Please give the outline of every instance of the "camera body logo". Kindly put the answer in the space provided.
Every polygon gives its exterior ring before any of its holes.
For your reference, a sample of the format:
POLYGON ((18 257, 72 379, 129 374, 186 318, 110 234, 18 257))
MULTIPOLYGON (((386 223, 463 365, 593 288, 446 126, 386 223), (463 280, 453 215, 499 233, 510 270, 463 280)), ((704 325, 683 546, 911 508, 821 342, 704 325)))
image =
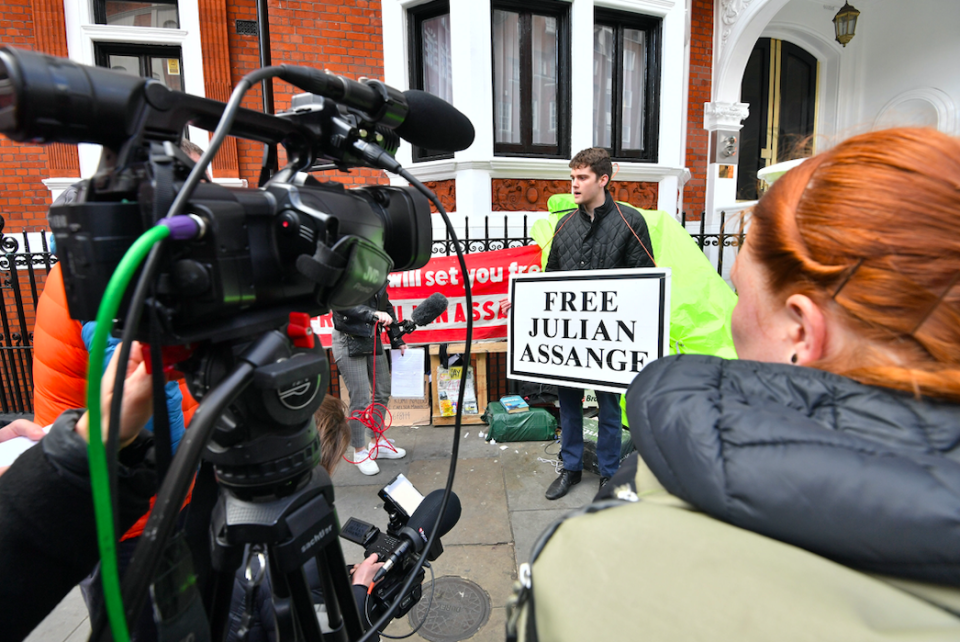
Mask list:
POLYGON ((304 553, 315 545, 319 542, 326 536, 331 533, 333 529, 333 525, 329 525, 320 531, 312 538, 301 547, 300 552, 304 553))

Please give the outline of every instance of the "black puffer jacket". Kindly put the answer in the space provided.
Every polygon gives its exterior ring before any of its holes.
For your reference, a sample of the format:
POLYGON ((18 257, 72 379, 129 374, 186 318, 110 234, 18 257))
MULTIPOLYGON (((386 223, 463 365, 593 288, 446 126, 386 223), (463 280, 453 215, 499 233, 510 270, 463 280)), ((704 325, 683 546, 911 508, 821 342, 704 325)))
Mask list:
MULTIPOLYGON (((387 312, 396 323, 397 319, 394 308, 388 297, 385 285, 381 290, 368 300, 365 305, 361 305, 346 309, 333 311, 332 316, 335 330, 351 336, 348 340, 351 344, 351 356, 362 354, 373 354, 375 346, 375 331, 376 324, 375 311, 387 312)), ((404 342, 400 339, 391 337, 391 344, 393 348, 398 348, 404 342)), ((381 345, 377 345, 377 352, 382 353, 383 349, 381 345)))
MULTIPOLYGON (((88 464, 86 442, 73 430, 83 411, 71 410, 61 414, 46 437, 19 457, 0 480, 0 589, 0 640, 19 640, 25 638, 77 583, 91 573, 99 558, 88 464)), ((121 450, 118 471, 119 532, 124 532, 148 510, 150 497, 156 491, 156 477, 151 454, 153 438, 144 431, 131 445, 121 450)))
POLYGON ((604 204, 595 210, 593 221, 582 207, 561 219, 558 223, 545 271, 557 271, 649 267, 654 267, 652 246, 645 220, 637 210, 626 205, 616 203, 607 192, 604 204), (638 236, 643 246, 637 240, 638 236))
POLYGON ((643 459, 666 489, 717 519, 806 549, 856 569, 960 587, 960 428, 960 405, 915 398, 889 390, 859 384, 847 378, 808 368, 690 355, 664 358, 648 365, 636 378, 627 393, 627 410, 633 438, 643 459))

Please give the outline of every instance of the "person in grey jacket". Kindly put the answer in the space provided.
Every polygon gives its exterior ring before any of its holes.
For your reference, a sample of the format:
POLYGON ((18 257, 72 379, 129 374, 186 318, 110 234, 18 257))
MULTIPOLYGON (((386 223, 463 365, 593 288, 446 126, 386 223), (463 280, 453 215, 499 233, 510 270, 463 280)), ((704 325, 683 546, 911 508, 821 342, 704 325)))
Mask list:
MULTIPOLYGON (((351 431, 351 445, 354 450, 353 461, 363 475, 374 475, 380 473, 376 459, 401 459, 407 452, 376 431, 384 429, 383 418, 386 414, 391 392, 391 374, 381 339, 382 331, 397 321, 395 312, 384 287, 363 305, 333 312, 332 348, 337 367, 346 384, 350 399, 348 415, 351 431), (375 433, 372 441, 367 441, 371 430, 375 433)), ((405 353, 406 346, 400 338, 391 338, 391 347, 405 353)))
MULTIPOLYGON (((572 192, 578 208, 558 221, 545 271, 559 271, 655 267, 649 233, 643 216, 631 207, 616 203, 606 189, 613 173, 612 163, 605 149, 590 148, 577 153, 570 162, 572 192)), ((546 499, 553 500, 565 496, 571 487, 581 481, 583 462, 583 389, 559 386, 558 393, 560 407, 562 471, 545 492, 546 499)), ((596 391, 599 409, 597 455, 600 468, 600 489, 617 470, 620 460, 622 424, 618 393, 596 391)))

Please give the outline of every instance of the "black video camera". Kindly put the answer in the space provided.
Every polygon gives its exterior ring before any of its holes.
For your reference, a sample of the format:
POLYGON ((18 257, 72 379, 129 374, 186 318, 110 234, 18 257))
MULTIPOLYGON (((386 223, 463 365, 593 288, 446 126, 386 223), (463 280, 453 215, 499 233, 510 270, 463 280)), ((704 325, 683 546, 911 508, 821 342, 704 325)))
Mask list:
MULTIPOLYGON (((352 517, 342 526, 340 537, 364 547, 365 558, 376 553, 379 561, 385 564, 371 594, 371 619, 383 612, 398 596, 405 577, 410 571, 429 536, 429 530, 437 520, 443 490, 437 490, 424 497, 403 474, 399 474, 377 493, 383 500, 389 520, 387 531, 383 532, 376 526, 352 517)), ((429 562, 434 561, 444 552, 440 537, 446 534, 459 520, 461 508, 457 495, 451 494, 450 500, 439 524, 436 539, 425 557, 429 562)), ((411 588, 399 603, 395 616, 400 618, 421 599, 421 583, 425 577, 422 566, 411 588)))

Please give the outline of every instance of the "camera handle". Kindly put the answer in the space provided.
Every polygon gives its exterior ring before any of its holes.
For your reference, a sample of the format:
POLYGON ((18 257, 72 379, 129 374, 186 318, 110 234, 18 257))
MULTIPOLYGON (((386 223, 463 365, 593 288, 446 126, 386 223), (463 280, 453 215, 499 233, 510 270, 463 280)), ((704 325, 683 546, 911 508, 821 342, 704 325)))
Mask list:
POLYGON ((270 502, 253 502, 242 500, 223 491, 212 516, 212 566, 216 572, 213 584, 213 602, 210 613, 212 640, 222 640, 227 627, 236 570, 241 567, 245 544, 264 544, 266 551, 279 639, 318 642, 325 640, 346 641, 360 639, 364 631, 337 536, 339 531, 333 506, 327 500, 327 493, 333 493, 329 475, 320 467, 315 467, 308 483, 294 494, 270 502), (311 558, 316 560, 331 631, 325 635, 321 631, 302 567, 311 558))

